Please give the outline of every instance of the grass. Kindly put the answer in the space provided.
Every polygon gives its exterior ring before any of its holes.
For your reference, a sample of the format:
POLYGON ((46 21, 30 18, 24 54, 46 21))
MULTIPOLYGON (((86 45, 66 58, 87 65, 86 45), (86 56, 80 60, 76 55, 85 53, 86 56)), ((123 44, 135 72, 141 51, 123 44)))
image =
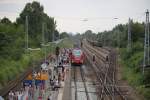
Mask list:
POLYGON ((142 68, 141 70, 143 55, 143 51, 136 51, 132 53, 129 54, 127 53, 125 48, 124 48, 120 49, 120 51, 121 59, 119 63, 122 65, 122 70, 123 70, 122 74, 122 78, 123 80, 127 80, 129 84, 130 85, 134 88, 135 88, 138 93, 144 95, 142 96, 146 99, 144 100, 150 100, 150 88, 145 88, 144 84, 143 80, 144 82, 144 77, 142 73, 142 68))
MULTIPOLYGON (((10 60, 6 59, 0 59, 0 70, 1 68, 0 73, 0 88, 1 88, 6 85, 7 85, 8 82, 14 79, 18 76, 20 76, 26 69, 27 71, 27 67, 28 69, 30 65, 32 65, 33 60, 34 62, 38 62, 40 59, 44 58, 45 53, 43 52, 45 52, 45 48, 44 48, 42 49, 40 50, 42 51, 31 51, 27 54, 22 54, 22 56, 20 60, 16 61, 12 59, 11 60, 9 59, 10 60)), ((66 38, 64 39, 59 43, 57 45, 53 43, 49 43, 51 44, 47 47, 46 48, 46 52, 47 54, 52 53, 56 52, 55 51, 56 46, 59 46, 61 48, 71 48, 73 45, 72 41, 70 39, 66 38)))
POLYGON ((57 45, 61 48, 64 48, 62 47, 68 48, 72 48, 73 46, 73 42, 68 38, 63 39, 65 40, 61 40, 63 41, 59 44, 57 45))

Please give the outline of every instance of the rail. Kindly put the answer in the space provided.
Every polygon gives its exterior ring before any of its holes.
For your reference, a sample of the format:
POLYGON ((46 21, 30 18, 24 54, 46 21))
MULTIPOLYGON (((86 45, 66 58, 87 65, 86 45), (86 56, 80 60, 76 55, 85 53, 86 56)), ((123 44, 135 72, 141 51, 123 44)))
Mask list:
MULTIPOLYGON (((93 65, 93 69, 95 70, 97 78, 98 78, 100 85, 100 87, 102 91, 100 91, 100 97, 102 100, 104 92, 106 97, 106 95, 111 95, 111 99, 115 99, 114 98, 117 92, 117 95, 118 93, 120 99, 123 100, 125 100, 126 99, 124 95, 122 95, 119 89, 115 84, 115 77, 116 69, 115 71, 117 63, 116 58, 117 60, 116 55, 114 51, 109 49, 107 51, 103 49, 103 50, 97 47, 93 47, 88 44, 85 42, 84 41, 83 49, 85 50, 86 54, 86 56, 90 59, 88 60, 92 60, 89 58, 92 58, 92 55, 95 54, 98 60, 97 59, 94 65, 93 65), (106 55, 109 55, 109 62, 106 61, 106 55), (108 84, 112 85, 111 87, 106 85, 108 84), (106 68, 106 64, 107 62, 108 66, 106 68)), ((93 64, 93 63, 92 61, 91 64, 93 64)))

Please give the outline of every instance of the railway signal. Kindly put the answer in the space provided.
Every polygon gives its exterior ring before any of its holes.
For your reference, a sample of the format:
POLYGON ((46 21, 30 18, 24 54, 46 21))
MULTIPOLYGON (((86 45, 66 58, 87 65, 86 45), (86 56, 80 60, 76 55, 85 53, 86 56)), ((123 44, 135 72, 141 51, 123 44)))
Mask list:
POLYGON ((93 53, 93 57, 92 58, 94 64, 95 62, 95 55, 93 53))
POLYGON ((81 39, 81 43, 80 44, 82 49, 83 43, 81 39))
POLYGON ((57 58, 57 66, 58 64, 58 58, 60 51, 59 52, 60 48, 57 46, 55 50, 55 54, 57 58))
POLYGON ((60 48, 57 46, 55 50, 55 53, 58 58, 59 52, 60 54, 59 50, 60 48))

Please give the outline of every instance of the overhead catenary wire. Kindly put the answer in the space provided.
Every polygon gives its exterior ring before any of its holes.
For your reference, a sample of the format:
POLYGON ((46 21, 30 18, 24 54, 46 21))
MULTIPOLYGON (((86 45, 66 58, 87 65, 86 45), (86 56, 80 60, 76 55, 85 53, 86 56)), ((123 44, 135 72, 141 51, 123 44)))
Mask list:
MULTIPOLYGON (((53 16, 54 18, 64 20, 72 20, 85 21, 85 20, 90 21, 103 20, 111 20, 115 18, 123 19, 128 20, 129 16, 124 16, 126 17, 122 16, 110 16, 112 17, 104 16, 94 16, 90 17, 92 16, 88 17, 90 16, 80 17, 76 16, 78 17, 74 17, 60 16, 53 16)), ((131 15, 130 17, 134 19, 140 19, 144 17, 144 13, 143 12, 141 13, 135 13, 135 15, 131 15)))

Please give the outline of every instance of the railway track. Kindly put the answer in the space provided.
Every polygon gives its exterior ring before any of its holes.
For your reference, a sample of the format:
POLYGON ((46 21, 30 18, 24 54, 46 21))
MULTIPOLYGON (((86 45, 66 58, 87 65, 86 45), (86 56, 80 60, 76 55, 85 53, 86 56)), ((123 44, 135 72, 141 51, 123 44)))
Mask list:
POLYGON ((87 83, 85 82, 88 82, 85 77, 85 74, 83 69, 82 66, 72 66, 72 72, 73 74, 72 75, 74 84, 74 88, 75 92, 74 100, 90 100, 90 95, 89 97, 90 92, 88 90, 87 83))
POLYGON ((110 52, 110 48, 102 47, 104 48, 100 47, 95 47, 97 46, 93 47, 96 48, 96 49, 104 54, 109 54, 110 52))
POLYGON ((106 48, 105 49, 101 49, 97 47, 93 47, 89 45, 89 44, 85 42, 87 41, 84 41, 84 44, 83 48, 86 53, 86 55, 89 60, 93 66, 93 68, 95 72, 99 83, 98 84, 99 90, 100 90, 98 94, 99 94, 99 99, 102 100, 102 99, 107 100, 126 100, 125 96, 121 93, 119 88, 116 86, 115 79, 116 69, 117 63, 116 58, 117 60, 116 56, 116 52, 113 50, 105 50, 106 48), (92 57, 94 53, 96 57, 96 61, 94 65, 92 61, 91 57, 92 59, 92 57), (106 61, 106 56, 109 55, 109 61, 106 61))
POLYGON ((73 71, 74 69, 73 74, 74 83, 75 91, 75 100, 77 100, 77 88, 76 75, 76 69, 77 68, 73 67, 73 71))
MULTIPOLYGON (((93 64, 93 69, 96 75, 98 81, 97 85, 99 89, 99 90, 102 90, 102 91, 100 91, 99 91, 98 95, 105 95, 107 99, 109 94, 110 96, 111 93, 108 88, 108 87, 105 86, 106 83, 102 81, 105 80, 106 82, 107 72, 106 73, 98 68, 101 68, 96 66, 97 65, 97 61, 94 66, 93 64), (106 90, 104 91, 103 92, 104 89, 106 90)), ((93 63, 91 59, 90 58, 93 58, 88 54, 86 55, 88 59, 89 59, 91 60, 89 60, 91 64, 93 63)))

